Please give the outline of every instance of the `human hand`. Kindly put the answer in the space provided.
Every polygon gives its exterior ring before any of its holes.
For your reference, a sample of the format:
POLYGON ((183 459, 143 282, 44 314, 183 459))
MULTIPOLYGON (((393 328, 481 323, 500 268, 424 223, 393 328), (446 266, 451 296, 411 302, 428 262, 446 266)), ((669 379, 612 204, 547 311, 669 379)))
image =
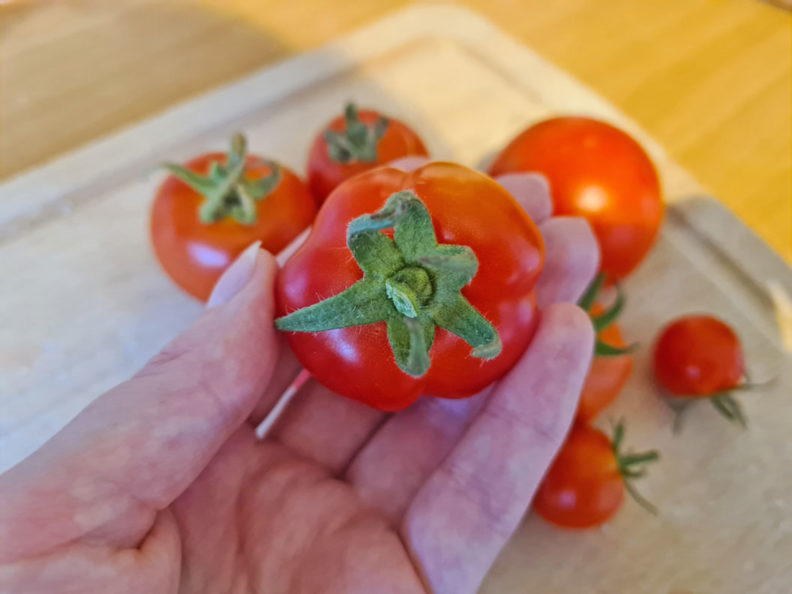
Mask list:
POLYGON ((273 328, 273 280, 277 265, 269 254, 252 245, 220 279, 205 314, 131 379, 100 397, 39 450, 0 478, 0 592, 186 592, 307 592, 474 592, 525 513, 538 483, 568 430, 593 349, 593 333, 586 315, 573 305, 596 271, 597 243, 582 219, 552 218, 546 186, 536 175, 510 175, 500 179, 539 224, 547 245, 547 264, 537 290, 542 316, 533 342, 511 373, 481 394, 465 400, 423 399, 408 409, 390 416, 333 394, 310 381, 296 397, 268 439, 256 442, 252 428, 273 406, 300 367, 273 328))

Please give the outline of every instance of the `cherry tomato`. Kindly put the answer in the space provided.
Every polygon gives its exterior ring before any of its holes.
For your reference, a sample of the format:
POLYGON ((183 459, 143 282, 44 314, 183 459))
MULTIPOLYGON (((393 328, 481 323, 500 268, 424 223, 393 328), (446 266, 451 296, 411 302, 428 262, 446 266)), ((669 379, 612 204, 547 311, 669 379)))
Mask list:
MULTIPOLYGON (((625 342, 618 324, 613 323, 598 332, 597 337, 598 341, 616 349, 627 351, 622 354, 608 355, 595 355, 590 369, 582 390, 577 411, 577 419, 583 421, 591 421, 603 410, 616 399, 632 373, 633 365, 633 355, 627 350, 628 346, 625 342)), ((591 311, 592 316, 602 315, 606 310, 599 304, 595 304, 591 311)))
POLYGON ((332 120, 315 139, 310 150, 307 169, 310 188, 317 200, 322 203, 334 188, 346 179, 372 168, 409 155, 429 156, 422 141, 407 125, 397 119, 387 118, 375 111, 366 109, 358 111, 355 105, 350 103, 346 106, 345 113, 332 120))
POLYGON ((507 372, 519 358, 532 338, 536 322, 535 284, 543 266, 543 240, 532 220, 507 191, 488 176, 452 163, 431 163, 410 172, 384 167, 360 174, 339 186, 325 202, 305 243, 284 266, 277 281, 278 313, 288 316, 275 322, 287 334, 288 342, 305 369, 332 391, 385 411, 406 408, 422 394, 450 397, 469 397, 507 372), (358 297, 348 294, 366 280, 375 292, 358 297), (344 306, 321 317, 325 302, 344 306), (367 251, 357 247, 364 239, 378 249, 367 251), (300 325, 300 319, 312 319, 316 323, 300 325))
POLYGON ((574 425, 567 439, 540 485, 533 502, 533 508, 540 517, 553 524, 564 528, 583 529, 601 525, 614 515, 623 503, 625 488, 644 506, 652 507, 636 493, 629 481, 643 475, 643 465, 659 458, 655 451, 638 454, 620 454, 620 448, 624 430, 621 424, 616 427, 613 442, 601 431, 585 424, 579 423, 574 425))
POLYGON ((315 203, 306 185, 288 168, 252 155, 245 155, 244 138, 237 136, 230 155, 223 153, 203 154, 187 162, 184 167, 168 166, 172 173, 158 189, 152 207, 150 224, 152 243, 157 257, 166 272, 176 284, 200 300, 207 300, 216 281, 228 265, 251 243, 260 239, 263 248, 276 254, 311 223, 316 213, 315 203), (214 167, 216 180, 208 176, 214 167), (227 183, 225 193, 220 186, 227 183))
POLYGON ((520 171, 534 171, 542 173, 549 181, 556 214, 582 216, 590 222, 599 242, 602 256, 601 269, 612 280, 623 278, 634 269, 645 256, 654 242, 663 216, 664 209, 657 172, 648 156, 638 143, 624 132, 606 123, 583 117, 558 117, 538 123, 518 135, 500 154, 489 171, 493 176, 520 171))
POLYGON ((671 399, 680 399, 681 404, 673 404, 679 416, 687 399, 708 399, 724 417, 743 426, 748 424, 739 403, 730 392, 750 388, 750 384, 743 384, 745 369, 743 351, 738 337, 728 325, 713 316, 705 315, 691 315, 678 318, 663 328, 656 342, 653 359, 655 380, 671 399))
POLYGON ((656 343, 654 353, 654 373, 658 383, 671 394, 692 397, 705 397, 737 387, 743 378, 745 371, 743 353, 738 337, 729 326, 717 318, 706 315, 683 316, 669 324, 661 331, 656 343))

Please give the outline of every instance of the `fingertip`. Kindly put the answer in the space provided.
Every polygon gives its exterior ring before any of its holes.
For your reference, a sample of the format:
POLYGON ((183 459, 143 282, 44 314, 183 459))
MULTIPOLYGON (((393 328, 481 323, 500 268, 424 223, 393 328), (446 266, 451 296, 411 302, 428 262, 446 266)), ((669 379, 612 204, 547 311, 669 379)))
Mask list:
POLYGON ((558 334, 560 339, 577 346, 583 353, 593 350, 594 344, 594 331, 589 315, 575 304, 559 302, 549 305, 542 313, 541 325, 552 332, 558 334))
POLYGON ((255 241, 246 248, 223 273, 217 281, 207 302, 207 310, 228 302, 247 285, 254 270, 260 251, 261 241, 255 241))
POLYGON ((537 225, 551 218, 553 208, 549 183, 545 177, 538 173, 512 173, 497 177, 496 181, 510 193, 520 204, 537 225))
POLYGON ((407 156, 395 160, 388 163, 388 166, 394 168, 407 172, 412 171, 430 162, 429 158, 421 156, 407 156))
POLYGON ((578 217, 554 217, 540 225, 540 231, 545 242, 546 259, 544 268, 537 287, 537 297, 541 308, 557 302, 576 303, 583 294, 598 270, 600 259, 599 245, 589 224, 585 219, 578 217))

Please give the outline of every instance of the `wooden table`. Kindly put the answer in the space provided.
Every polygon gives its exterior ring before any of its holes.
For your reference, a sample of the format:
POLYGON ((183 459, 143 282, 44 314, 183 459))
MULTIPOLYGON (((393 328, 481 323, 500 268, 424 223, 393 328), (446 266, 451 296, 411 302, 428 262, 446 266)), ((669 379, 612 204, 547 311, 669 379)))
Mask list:
MULTIPOLYGON (((538 0, 471 0, 464 2, 600 92, 664 144, 671 157, 691 172, 792 263, 792 21, 787 11, 755 0, 665 0, 661 2, 567 0, 555 3, 538 0)), ((405 0, 380 0, 362 3, 339 3, 328 0, 261 2, 257 0, 207 0, 203 2, 138 0, 62 0, 58 2, 20 2, 0 9, 0 176, 6 177, 274 61, 320 44, 403 5, 405 0)))

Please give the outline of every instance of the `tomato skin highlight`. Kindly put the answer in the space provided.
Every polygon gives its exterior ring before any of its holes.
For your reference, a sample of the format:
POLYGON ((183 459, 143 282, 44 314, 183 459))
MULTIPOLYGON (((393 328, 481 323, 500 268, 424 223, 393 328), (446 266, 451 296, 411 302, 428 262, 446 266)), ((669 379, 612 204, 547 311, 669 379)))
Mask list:
MULTIPOLYGON (((591 421, 618 397, 632 373, 633 367, 633 355, 628 353, 623 355, 609 356, 595 355, 580 396, 576 417, 579 421, 591 421)), ((597 334, 598 339, 608 345, 619 348, 627 347, 618 324, 612 323, 597 334)), ((591 314, 595 316, 602 314, 605 310, 600 304, 596 304, 592 307, 591 314)))
POLYGON ((584 529, 599 526, 613 516, 623 503, 625 491, 617 460, 613 452, 610 439, 603 432, 579 422, 573 428, 543 480, 533 501, 533 508, 541 518, 559 527, 573 529, 584 529))
MULTIPOLYGON (((315 202, 306 185, 289 169, 279 164, 282 178, 272 192, 256 204, 257 222, 252 225, 243 225, 229 218, 210 224, 203 223, 199 217, 199 210, 205 199, 200 194, 172 175, 167 177, 157 190, 151 212, 150 225, 151 238, 156 256, 166 273, 176 284, 199 300, 206 301, 221 274, 245 248, 255 241, 260 240, 263 248, 275 254, 285 247, 311 223, 316 213, 315 202)), ((226 163, 226 153, 209 153, 194 158, 185 164, 186 169, 206 175, 212 162, 226 163)), ((245 177, 251 180, 263 179, 271 173, 270 167, 259 157, 248 155, 246 161, 245 177)))
MULTIPOLYGON (((307 170, 308 183, 317 203, 321 204, 333 190, 344 181, 360 173, 406 156, 428 156, 428 152, 419 136, 404 123, 396 119, 388 118, 389 126, 377 145, 377 162, 367 162, 338 163, 331 158, 328 152, 328 146, 323 134, 324 130, 344 131, 346 126, 344 115, 339 115, 323 128, 322 133, 317 135, 310 149, 307 170)), ((362 109, 357 113, 361 122, 372 126, 382 115, 374 110, 362 109)))
POLYGON ((735 388, 740 384, 745 372, 744 358, 739 339, 733 330, 721 320, 709 315, 690 315, 676 319, 663 328, 655 344, 653 359, 655 379, 671 396, 696 397, 705 398, 735 388))
POLYGON ((559 117, 543 121, 527 129, 510 142, 491 165, 490 174, 496 176, 519 171, 541 173, 549 180, 555 215, 581 216, 589 221, 600 245, 602 257, 601 268, 611 281, 625 277, 639 264, 654 243, 664 212, 658 173, 643 148, 626 133, 606 123, 584 117, 559 117))
POLYGON ((533 336, 537 320, 535 286, 543 265, 544 248, 540 233, 528 215, 500 185, 485 175, 452 163, 432 163, 408 173, 384 166, 361 174, 338 186, 321 208, 308 239, 284 266, 277 280, 278 314, 285 315, 342 292, 364 276, 345 243, 348 222, 362 215, 377 212, 391 194, 403 190, 413 190, 430 212, 439 243, 470 246, 479 261, 478 273, 461 293, 498 330, 504 347, 500 355, 490 361, 472 357, 468 343, 438 327, 430 353, 432 363, 428 373, 420 377, 411 377, 398 368, 388 340, 384 322, 313 333, 287 332, 287 340, 302 364, 317 380, 336 393, 388 412, 405 408, 423 394, 450 397, 469 397, 508 371, 521 356, 533 336))

